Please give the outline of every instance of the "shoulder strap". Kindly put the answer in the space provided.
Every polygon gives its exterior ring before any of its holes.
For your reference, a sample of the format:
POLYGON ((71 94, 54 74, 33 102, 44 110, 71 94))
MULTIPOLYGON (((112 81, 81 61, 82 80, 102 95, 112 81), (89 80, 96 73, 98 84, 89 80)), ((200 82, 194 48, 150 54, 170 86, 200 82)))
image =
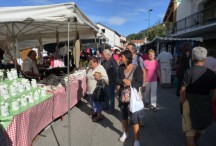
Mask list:
POLYGON ((140 65, 140 57, 141 56, 137 55, 137 63, 139 67, 140 65))
POLYGON ((135 70, 137 66, 138 65, 134 65, 133 68, 126 79, 128 79, 135 70))

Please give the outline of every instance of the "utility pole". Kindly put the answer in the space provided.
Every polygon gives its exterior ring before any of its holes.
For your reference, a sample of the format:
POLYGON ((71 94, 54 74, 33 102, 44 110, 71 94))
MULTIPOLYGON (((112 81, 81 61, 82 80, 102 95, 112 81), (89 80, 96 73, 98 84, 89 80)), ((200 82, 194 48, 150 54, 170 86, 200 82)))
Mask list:
POLYGON ((148 11, 149 15, 149 22, 148 27, 150 27, 150 14, 152 10, 153 12, 153 9, 149 9, 148 11))

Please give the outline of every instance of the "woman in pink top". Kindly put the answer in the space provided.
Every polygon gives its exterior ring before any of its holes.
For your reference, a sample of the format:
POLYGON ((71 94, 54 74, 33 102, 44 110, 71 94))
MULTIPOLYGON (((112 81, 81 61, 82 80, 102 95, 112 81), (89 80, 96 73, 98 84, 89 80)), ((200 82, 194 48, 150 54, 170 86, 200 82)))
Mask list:
POLYGON ((149 59, 144 61, 146 73, 145 85, 146 87, 144 94, 144 102, 147 107, 150 103, 151 104, 150 108, 155 112, 157 111, 156 105, 157 95, 157 74, 161 83, 160 71, 158 62, 159 61, 155 60, 155 51, 151 49, 148 51, 149 59))
POLYGON ((115 49, 113 56, 113 57, 117 63, 118 64, 119 64, 120 58, 120 53, 121 53, 120 49, 115 49))

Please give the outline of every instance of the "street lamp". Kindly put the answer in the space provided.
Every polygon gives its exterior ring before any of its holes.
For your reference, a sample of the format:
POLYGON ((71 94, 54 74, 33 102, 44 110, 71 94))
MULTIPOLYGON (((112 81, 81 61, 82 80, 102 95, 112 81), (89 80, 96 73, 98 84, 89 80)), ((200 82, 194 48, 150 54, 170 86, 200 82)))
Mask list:
POLYGON ((149 9, 148 11, 149 15, 149 28, 150 26, 150 12, 154 10, 153 9, 149 9))

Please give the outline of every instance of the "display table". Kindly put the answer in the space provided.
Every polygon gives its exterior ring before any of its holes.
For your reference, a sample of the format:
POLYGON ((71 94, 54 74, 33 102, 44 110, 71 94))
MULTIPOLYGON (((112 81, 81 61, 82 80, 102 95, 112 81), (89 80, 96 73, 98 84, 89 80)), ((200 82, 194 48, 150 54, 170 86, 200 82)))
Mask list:
MULTIPOLYGON (((11 104, 13 99, 21 99, 22 95, 26 95, 31 92, 32 93, 33 93, 37 90, 41 88, 32 88, 32 89, 28 91, 26 89, 24 92, 20 93, 19 92, 16 96, 8 98, 9 99, 2 99, 1 97, 0 102, 1 104, 1 102, 5 102, 9 103, 9 115, 5 117, 0 114, 1 124, 4 129, 10 124, 14 116, 15 116, 38 104, 49 98, 53 96, 52 94, 47 94, 46 96, 42 97, 37 100, 36 99, 33 103, 29 103, 25 106, 20 106, 18 110, 13 110, 11 104)), ((13 81, 7 80, 8 81, 4 81, 4 84, 11 85, 13 81)), ((17 82, 21 81, 21 79, 19 78, 17 79, 16 80, 17 82)))
MULTIPOLYGON (((4 134, 6 139, 7 143, 8 146, 30 146, 33 140, 37 134, 55 119, 65 114, 67 111, 68 104, 67 103, 68 99, 67 98, 67 89, 66 91, 64 87, 60 87, 55 90, 51 92, 52 96, 41 102, 37 104, 32 106, 28 109, 18 114, 15 114, 12 118, 12 120, 7 127, 4 134)), ((76 80, 72 80, 70 83, 70 106, 71 108, 82 98, 86 91, 86 77, 84 77, 76 80)))
MULTIPOLYGON (((55 119, 61 116, 67 112, 68 110, 68 94, 67 89, 66 91, 64 87, 61 87, 54 91, 53 90, 54 98, 53 96, 54 101, 53 118, 55 119)), ((85 95, 86 89, 86 78, 82 78, 81 80, 72 80, 70 84, 70 103, 70 108, 71 108, 85 95)))

